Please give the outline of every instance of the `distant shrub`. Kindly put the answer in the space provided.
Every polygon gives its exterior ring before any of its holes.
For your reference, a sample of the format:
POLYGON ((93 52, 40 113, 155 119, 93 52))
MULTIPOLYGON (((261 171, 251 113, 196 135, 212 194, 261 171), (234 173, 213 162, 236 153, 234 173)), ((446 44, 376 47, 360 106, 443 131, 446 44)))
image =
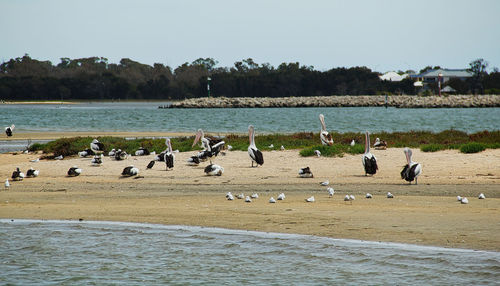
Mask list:
POLYGON ((471 143, 467 143, 462 145, 460 148, 460 152, 465 153, 476 153, 484 151, 486 149, 484 145, 480 143, 472 142, 471 143))
POLYGON ((449 148, 445 145, 441 144, 425 144, 420 146, 420 150, 423 152, 436 152, 442 150, 448 149, 449 148))
POLYGON ((365 149, 364 145, 360 144, 357 144, 353 146, 349 146, 347 150, 347 153, 352 154, 363 154, 365 150, 365 149))

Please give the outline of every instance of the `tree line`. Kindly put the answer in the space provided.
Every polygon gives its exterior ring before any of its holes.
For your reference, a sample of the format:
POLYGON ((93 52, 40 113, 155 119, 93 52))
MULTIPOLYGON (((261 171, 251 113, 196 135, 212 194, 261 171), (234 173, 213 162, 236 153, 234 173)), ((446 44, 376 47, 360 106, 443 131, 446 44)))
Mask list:
MULTIPOLYGON (((210 77, 210 91, 212 96, 239 97, 278 97, 301 96, 362 95, 391 94, 414 94, 419 91, 413 86, 413 80, 408 79, 398 82, 383 81, 378 78, 380 74, 365 67, 335 68, 325 71, 319 71, 310 66, 305 66, 298 63, 282 63, 276 68, 267 63, 259 64, 249 58, 235 63, 233 67, 216 67, 217 61, 211 58, 201 58, 173 69, 157 62, 152 66, 140 63, 127 58, 122 59, 118 64, 110 63, 104 57, 94 57, 74 59, 62 58, 60 64, 54 65, 49 61, 40 61, 25 55, 5 62, 0 65, 0 100, 120 100, 143 99, 174 100, 207 96, 207 84, 210 77)), ((478 76, 464 82, 460 81, 449 83, 460 93, 470 93, 478 90, 482 92, 492 89, 500 90, 500 74, 497 69, 488 74, 483 68, 478 76)))

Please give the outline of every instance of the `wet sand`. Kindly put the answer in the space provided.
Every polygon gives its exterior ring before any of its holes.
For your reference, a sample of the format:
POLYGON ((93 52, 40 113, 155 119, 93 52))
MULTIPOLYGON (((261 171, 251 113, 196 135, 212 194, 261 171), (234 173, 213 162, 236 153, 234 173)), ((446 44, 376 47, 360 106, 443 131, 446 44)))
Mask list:
POLYGON ((44 160, 34 163, 29 161, 41 156, 37 154, 0 154, 0 178, 8 178, 17 165, 24 173, 31 166, 40 170, 39 178, 27 178, 21 182, 11 182, 11 188, 0 190, 0 218, 16 218, 125 221, 203 226, 276 232, 308 234, 338 238, 349 238, 376 241, 387 241, 451 247, 500 251, 500 149, 488 150, 475 154, 461 154, 456 149, 427 154, 414 149, 414 160, 423 164, 423 172, 417 185, 409 185, 399 177, 399 173, 405 163, 402 148, 390 148, 386 150, 374 150, 381 170, 374 176, 364 176, 360 155, 347 155, 341 158, 300 157, 297 150, 264 152, 265 165, 251 169, 247 152, 231 151, 215 160, 226 169, 221 177, 207 177, 202 170, 208 163, 193 168, 184 163, 194 152, 177 153, 174 170, 166 171, 164 163, 158 161, 151 171, 145 168, 153 156, 131 157, 124 161, 115 161, 106 157, 101 167, 90 167, 90 158, 66 158, 60 161, 44 160), (227 201, 224 194, 228 191, 247 194, 258 193, 260 197, 249 204, 241 200, 227 201), (131 164, 140 168, 140 178, 122 178, 120 174, 123 168, 131 164), (84 170, 79 177, 70 178, 65 176, 68 168, 76 164, 84 170), (310 166, 315 178, 298 178, 298 168, 310 166), (331 199, 320 181, 329 180, 336 193, 331 199), (270 196, 276 197, 281 192, 286 193, 286 199, 275 204, 268 203, 270 196), (456 195, 468 196, 470 204, 464 205, 456 201, 456 195), (345 194, 354 194, 357 199, 352 202, 343 202, 345 194), (306 203, 304 199, 315 195, 316 203, 306 203), (385 194, 389 191, 396 196, 392 199, 386 199, 385 194), (480 192, 488 197, 484 200, 476 199, 480 192), (373 199, 363 198, 368 191, 374 195, 373 199))

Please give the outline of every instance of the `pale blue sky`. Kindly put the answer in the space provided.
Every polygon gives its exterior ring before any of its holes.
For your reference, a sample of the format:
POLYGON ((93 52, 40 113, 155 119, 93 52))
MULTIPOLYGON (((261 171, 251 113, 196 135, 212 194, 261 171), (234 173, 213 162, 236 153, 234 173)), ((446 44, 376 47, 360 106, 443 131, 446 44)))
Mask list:
POLYGON ((173 68, 201 57, 210 57, 219 61, 219 66, 231 67, 237 61, 249 58, 260 64, 267 62, 276 67, 283 62, 298 62, 302 65, 311 65, 319 71, 337 67, 366 66, 376 71, 420 69, 428 65, 438 65, 448 68, 467 68, 470 61, 481 57, 489 62, 489 68, 500 67, 500 1, 491 0, 463 1, 443 0, 395 1, 355 0, 308 1, 280 0, 257 0, 253 1, 223 0, 202 1, 196 0, 146 0, 142 1, 120 0, 97 1, 45 0, 0 0, 0 62, 27 54, 34 58, 59 63, 61 57, 75 58, 96 56, 108 58, 110 62, 118 63, 121 58, 129 58, 146 64, 163 63, 173 68))

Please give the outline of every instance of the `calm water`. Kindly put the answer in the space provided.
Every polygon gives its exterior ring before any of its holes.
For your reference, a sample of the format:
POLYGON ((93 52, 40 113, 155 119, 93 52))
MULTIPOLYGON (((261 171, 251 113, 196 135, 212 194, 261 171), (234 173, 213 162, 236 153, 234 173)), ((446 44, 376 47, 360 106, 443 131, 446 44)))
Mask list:
POLYGON ((17 132, 42 131, 133 131, 194 132, 199 128, 213 132, 231 132, 246 133, 249 124, 255 125, 257 133, 289 133, 303 131, 319 132, 320 128, 318 117, 320 113, 324 113, 328 130, 342 132, 386 131, 390 132, 397 131, 424 130, 437 132, 453 128, 470 133, 485 130, 500 130, 500 108, 481 108, 405 109, 374 107, 310 108, 268 108, 254 109, 250 108, 232 109, 157 109, 166 102, 141 102, 139 103, 86 103, 74 105, 0 105, 0 125, 5 126, 15 123, 17 132))
POLYGON ((181 226, 168 226, 131 223, 12 220, 2 219, 0 223, 0 284, 31 285, 93 285, 97 284, 178 285, 392 285, 498 285, 500 279, 500 253, 398 244, 334 239, 302 235, 295 235, 181 226))

